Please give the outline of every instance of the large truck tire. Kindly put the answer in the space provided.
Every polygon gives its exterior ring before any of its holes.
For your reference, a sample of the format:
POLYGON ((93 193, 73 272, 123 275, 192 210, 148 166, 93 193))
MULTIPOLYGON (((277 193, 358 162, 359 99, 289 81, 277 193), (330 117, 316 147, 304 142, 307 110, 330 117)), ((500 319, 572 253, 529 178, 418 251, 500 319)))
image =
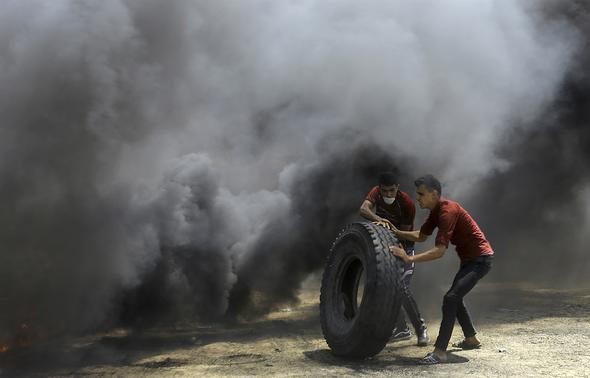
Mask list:
POLYGON ((399 243, 391 231, 369 222, 351 224, 344 228, 334 242, 328 257, 322 280, 320 299, 320 313, 322 332, 333 354, 349 358, 364 358, 374 356, 384 348, 390 337, 402 304, 398 267, 396 259, 389 250, 388 246, 399 243))

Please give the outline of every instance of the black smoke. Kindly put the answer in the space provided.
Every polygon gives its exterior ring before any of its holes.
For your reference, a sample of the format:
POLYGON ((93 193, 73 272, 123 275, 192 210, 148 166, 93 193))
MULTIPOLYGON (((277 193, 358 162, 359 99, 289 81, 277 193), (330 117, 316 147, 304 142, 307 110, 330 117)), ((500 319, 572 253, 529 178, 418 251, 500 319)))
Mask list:
POLYGON ((496 153, 510 163, 507 170, 493 172, 479 184, 471 201, 495 245, 501 259, 495 276, 500 280, 539 282, 551 286, 587 285, 590 274, 590 265, 585 257, 588 242, 590 179, 590 53, 590 3, 585 0, 564 3, 553 2, 548 4, 545 16, 574 26, 582 39, 572 64, 553 102, 529 125, 518 125, 508 133, 496 153))
POLYGON ((292 200, 292 208, 286 224, 270 224, 245 261, 237 266, 238 279, 230 298, 229 314, 264 314, 279 304, 297 301, 297 291, 302 281, 310 274, 322 268, 332 242, 344 225, 359 220, 358 211, 368 191, 375 185, 378 173, 385 170, 397 172, 403 180, 407 180, 406 175, 408 162, 391 151, 383 150, 368 138, 358 135, 353 130, 329 136, 318 144, 318 160, 295 172, 288 193, 292 200), (256 298, 255 293, 261 293, 263 298, 256 298), (352 140, 354 144, 346 146, 352 140))
MULTIPOLYGON (((582 173, 586 167, 584 129, 587 79, 581 75, 586 66, 586 2, 573 11, 553 2, 551 8, 522 2, 460 3, 378 2, 371 6, 352 1, 298 2, 123 1, 7 1, 0 4, 0 302, 0 338, 7 338, 22 321, 56 333, 75 332, 114 324, 171 320, 186 317, 199 321, 263 314, 282 303, 294 301, 301 281, 320 269, 333 238, 344 224, 355 219, 359 205, 380 169, 397 169, 408 191, 414 175, 430 171, 444 177, 450 195, 468 199, 499 251, 510 250, 508 240, 546 240, 546 225, 558 225, 554 244, 562 246, 575 219, 587 221, 588 206, 584 174, 570 173, 571 162, 582 173), (531 200, 554 212, 535 213, 521 203, 532 183, 546 184, 531 200), (514 238, 499 226, 506 217, 515 225, 514 238), (489 196, 508 204, 505 215, 494 205, 489 196), (550 173, 561 190, 552 190, 544 179, 550 173), (573 215, 560 224, 560 205, 573 215), (534 157, 549 148, 558 158, 534 157), (514 191, 513 180, 521 180, 527 191, 514 191), (527 212, 539 217, 528 223, 527 212), (570 196, 562 202, 560 191, 570 196)), ((528 259, 522 247, 512 254, 528 259)), ((559 258, 544 254, 549 266, 559 258)), ((504 275, 515 277, 509 267, 504 275)))

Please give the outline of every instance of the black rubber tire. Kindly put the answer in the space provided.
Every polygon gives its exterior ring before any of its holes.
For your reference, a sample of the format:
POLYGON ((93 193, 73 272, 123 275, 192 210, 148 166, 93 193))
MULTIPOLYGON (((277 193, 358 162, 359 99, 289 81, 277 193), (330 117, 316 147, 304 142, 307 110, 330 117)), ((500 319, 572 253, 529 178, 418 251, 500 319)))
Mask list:
POLYGON ((320 300, 320 313, 322 332, 333 354, 349 358, 364 358, 374 356, 384 348, 390 337, 401 306, 401 291, 399 287, 399 274, 396 259, 389 251, 388 246, 399 243, 393 234, 383 227, 367 222, 350 224, 338 235, 330 251, 322 280, 320 300), (357 292, 363 294, 359 305, 357 292))

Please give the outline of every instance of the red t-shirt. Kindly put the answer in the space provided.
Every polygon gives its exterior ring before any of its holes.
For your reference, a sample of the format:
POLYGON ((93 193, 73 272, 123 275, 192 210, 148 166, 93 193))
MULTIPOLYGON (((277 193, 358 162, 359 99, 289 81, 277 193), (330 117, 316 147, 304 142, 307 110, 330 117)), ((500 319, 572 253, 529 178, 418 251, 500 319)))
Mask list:
POLYGON ((462 263, 463 264, 479 256, 493 255, 494 253, 490 244, 477 224, 464 208, 455 202, 450 200, 441 198, 438 204, 430 213, 427 219, 420 229, 421 234, 431 235, 435 228, 438 227, 438 232, 436 236, 435 244, 448 247, 449 242, 456 246, 456 251, 462 263))
POLYGON ((366 199, 375 205, 375 213, 381 217, 389 220, 396 228, 401 228, 401 225, 406 225, 413 226, 415 215, 415 207, 412 198, 407 194, 399 190, 397 192, 396 198, 392 205, 387 205, 383 200, 379 186, 374 186, 367 195, 366 199))

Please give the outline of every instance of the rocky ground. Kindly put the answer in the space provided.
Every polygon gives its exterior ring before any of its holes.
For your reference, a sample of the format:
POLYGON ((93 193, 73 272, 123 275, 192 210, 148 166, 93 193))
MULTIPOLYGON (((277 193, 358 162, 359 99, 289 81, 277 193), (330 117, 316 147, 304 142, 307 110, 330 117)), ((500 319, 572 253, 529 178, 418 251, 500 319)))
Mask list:
MULTIPOLYGON (((132 332, 125 329, 71 339, 47 342, 0 354, 0 376, 186 376, 247 376, 262 375, 285 376, 345 376, 360 375, 383 376, 422 376, 533 377, 590 376, 590 289, 552 290, 483 283, 470 294, 467 304, 471 308, 483 345, 482 349, 467 351, 454 350, 449 363, 436 366, 420 366, 415 362, 433 347, 417 348, 414 339, 390 344, 374 358, 363 361, 347 361, 332 356, 322 336, 319 321, 319 287, 307 287, 301 291, 300 304, 291 308, 285 307, 259 320, 230 325, 179 325, 132 332)), ((431 336, 436 336, 440 314, 432 309, 426 311, 431 336)), ((461 338, 457 327, 452 340, 461 338)))

